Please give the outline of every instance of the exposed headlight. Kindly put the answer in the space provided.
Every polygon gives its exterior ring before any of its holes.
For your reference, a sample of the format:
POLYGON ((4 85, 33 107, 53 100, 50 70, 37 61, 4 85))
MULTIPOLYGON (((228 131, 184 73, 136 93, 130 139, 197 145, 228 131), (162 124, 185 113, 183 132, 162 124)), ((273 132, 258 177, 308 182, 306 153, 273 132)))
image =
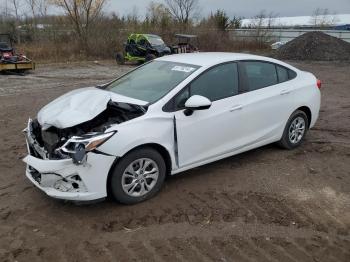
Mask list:
POLYGON ((94 150, 98 147, 102 145, 104 143, 116 133, 117 132, 111 132, 107 133, 93 133, 87 134, 83 136, 74 136, 69 139, 63 146, 58 149, 70 155, 76 163, 81 163, 86 153, 94 150))

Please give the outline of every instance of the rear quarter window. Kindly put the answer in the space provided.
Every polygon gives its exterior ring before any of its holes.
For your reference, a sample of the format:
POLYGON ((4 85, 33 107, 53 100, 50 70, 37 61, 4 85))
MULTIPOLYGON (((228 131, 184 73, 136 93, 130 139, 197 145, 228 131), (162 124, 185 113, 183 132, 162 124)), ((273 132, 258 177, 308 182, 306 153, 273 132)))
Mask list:
POLYGON ((279 83, 285 82, 289 80, 289 74, 288 70, 290 70, 281 66, 276 66, 277 72, 279 83))
POLYGON ((288 73, 289 80, 291 80, 295 78, 296 78, 297 74, 297 73, 292 70, 291 71, 289 68, 288 73))
POLYGON ((276 63, 276 69, 278 77, 279 83, 286 82, 286 81, 294 79, 297 75, 294 71, 283 66, 277 65, 276 63))

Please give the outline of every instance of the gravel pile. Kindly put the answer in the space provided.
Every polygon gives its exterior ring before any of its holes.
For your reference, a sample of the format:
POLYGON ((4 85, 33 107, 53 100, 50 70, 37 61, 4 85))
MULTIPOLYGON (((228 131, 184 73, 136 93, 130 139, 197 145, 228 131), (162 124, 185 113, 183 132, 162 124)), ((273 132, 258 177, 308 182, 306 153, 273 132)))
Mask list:
POLYGON ((315 32, 306 33, 285 44, 277 50, 277 58, 281 59, 292 60, 317 60, 321 61, 340 60, 350 60, 350 43, 344 41, 338 38, 329 35, 324 33, 315 31, 315 32))

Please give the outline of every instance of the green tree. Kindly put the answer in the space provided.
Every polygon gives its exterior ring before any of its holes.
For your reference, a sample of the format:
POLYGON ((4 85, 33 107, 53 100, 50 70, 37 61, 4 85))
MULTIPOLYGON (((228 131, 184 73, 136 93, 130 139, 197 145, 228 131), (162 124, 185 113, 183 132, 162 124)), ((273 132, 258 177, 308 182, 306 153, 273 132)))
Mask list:
POLYGON ((217 10, 215 14, 211 14, 210 19, 211 20, 213 21, 217 29, 224 31, 230 27, 231 23, 230 19, 224 10, 217 10))

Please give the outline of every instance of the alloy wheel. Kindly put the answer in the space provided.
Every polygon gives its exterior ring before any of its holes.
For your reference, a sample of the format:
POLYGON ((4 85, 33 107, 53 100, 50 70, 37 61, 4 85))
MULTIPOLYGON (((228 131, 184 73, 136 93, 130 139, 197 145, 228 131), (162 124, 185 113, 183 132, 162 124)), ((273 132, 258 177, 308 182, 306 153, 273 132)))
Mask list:
POLYGON ((292 122, 289 128, 289 140, 292 144, 296 144, 300 142, 302 139, 305 133, 306 128, 306 124, 304 118, 297 116, 292 122))
POLYGON ((122 187, 124 192, 128 195, 134 197, 138 197, 143 196, 150 192, 156 184, 159 176, 159 168, 155 161, 151 159, 147 158, 141 158, 136 160, 129 164, 123 173, 122 178, 122 187))

